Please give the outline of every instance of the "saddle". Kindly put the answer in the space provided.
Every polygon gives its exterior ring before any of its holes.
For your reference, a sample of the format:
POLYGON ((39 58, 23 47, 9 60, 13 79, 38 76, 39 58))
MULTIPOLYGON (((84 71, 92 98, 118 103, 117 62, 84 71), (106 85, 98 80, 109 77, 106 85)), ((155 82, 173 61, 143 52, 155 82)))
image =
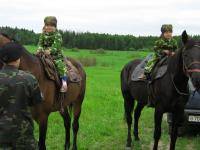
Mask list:
MULTIPOLYGON (((157 62, 154 66, 151 73, 151 81, 156 80, 163 77, 167 71, 167 66, 168 58, 166 57, 164 57, 160 59, 161 60, 157 62)), ((144 70, 147 63, 152 57, 152 54, 148 55, 140 64, 138 64, 134 70, 131 75, 131 81, 147 81, 139 78, 143 73, 144 75, 144 70)))
MULTIPOLYGON (((44 68, 45 73, 48 79, 53 80, 56 84, 59 89, 61 86, 61 81, 58 73, 55 66, 53 57, 50 55, 48 55, 43 52, 40 52, 35 55, 40 59, 40 60, 44 68)), ((67 70, 68 82, 78 83, 79 82, 82 80, 81 75, 80 75, 78 70, 77 69, 72 63, 69 58, 64 58, 64 61, 66 65, 67 70)))

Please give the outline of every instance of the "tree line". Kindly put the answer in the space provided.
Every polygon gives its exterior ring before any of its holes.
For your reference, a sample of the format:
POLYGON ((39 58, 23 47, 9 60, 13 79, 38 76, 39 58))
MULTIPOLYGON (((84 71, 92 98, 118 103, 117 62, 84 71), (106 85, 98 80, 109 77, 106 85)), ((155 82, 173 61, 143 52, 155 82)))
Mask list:
MULTIPOLYGON (((63 46, 67 48, 89 49, 95 50, 96 49, 102 48, 106 50, 131 50, 129 51, 147 49, 151 50, 153 46, 155 41, 160 37, 156 36, 138 36, 138 37, 131 35, 118 35, 104 34, 85 32, 78 32, 66 30, 65 31, 61 30, 58 31, 62 34, 63 40, 63 46)), ((24 45, 37 45, 39 38, 40 34, 36 33, 32 30, 22 29, 20 29, 16 27, 14 28, 6 26, 7 27, 0 27, 0 32, 4 33, 15 39, 15 40, 24 45)), ((175 36, 174 38, 180 43, 180 36, 175 36)), ((200 39, 200 35, 196 35, 192 38, 200 39)))

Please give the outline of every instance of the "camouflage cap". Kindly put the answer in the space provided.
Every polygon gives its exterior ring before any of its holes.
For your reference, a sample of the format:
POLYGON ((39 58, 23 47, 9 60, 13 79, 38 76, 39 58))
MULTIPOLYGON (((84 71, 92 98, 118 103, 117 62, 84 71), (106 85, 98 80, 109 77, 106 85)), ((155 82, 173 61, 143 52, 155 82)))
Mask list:
POLYGON ((173 26, 170 24, 163 24, 161 28, 161 32, 163 33, 168 31, 173 32, 173 26))
POLYGON ((20 58, 22 54, 23 47, 20 45, 14 42, 11 42, 6 44, 0 48, 0 58, 3 62, 8 63, 16 60, 20 58))
POLYGON ((47 16, 46 18, 45 16, 44 23, 46 25, 51 25, 57 27, 57 20, 55 16, 47 16))

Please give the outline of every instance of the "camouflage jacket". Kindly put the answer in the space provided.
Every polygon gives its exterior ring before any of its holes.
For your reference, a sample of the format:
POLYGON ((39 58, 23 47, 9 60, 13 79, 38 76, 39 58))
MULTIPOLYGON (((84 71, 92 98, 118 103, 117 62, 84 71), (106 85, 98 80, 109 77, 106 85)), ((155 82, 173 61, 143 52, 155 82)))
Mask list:
POLYGON ((22 137, 23 136, 33 137, 33 123, 30 106, 34 106, 42 101, 42 99, 38 83, 34 76, 30 74, 23 71, 21 71, 17 69, 12 66, 4 66, 2 70, 0 70, 0 143, 8 142, 12 142, 16 140, 18 137, 18 139, 22 137))
POLYGON ((155 42, 154 50, 156 54, 157 58, 158 57, 162 56, 162 52, 163 50, 167 50, 174 51, 178 48, 177 41, 173 38, 169 40, 162 38, 161 38, 155 42))
POLYGON ((50 49, 51 55, 58 57, 63 57, 63 53, 61 48, 62 46, 62 38, 61 34, 57 31, 55 32, 49 33, 43 32, 40 36, 38 46, 39 48, 37 49, 42 50, 50 49))

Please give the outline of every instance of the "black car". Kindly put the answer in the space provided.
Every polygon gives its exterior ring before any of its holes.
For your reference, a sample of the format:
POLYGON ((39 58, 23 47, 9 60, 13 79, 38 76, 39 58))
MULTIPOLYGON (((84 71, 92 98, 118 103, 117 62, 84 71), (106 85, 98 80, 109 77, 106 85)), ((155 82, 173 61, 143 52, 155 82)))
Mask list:
MULTIPOLYGON (((190 80, 188 84, 189 85, 190 93, 189 99, 185 107, 184 112, 185 112, 184 117, 184 122, 180 128, 179 129, 179 135, 182 135, 185 131, 186 128, 195 127, 196 127, 200 128, 200 93, 196 92, 195 91, 195 90, 190 80)), ((169 126, 169 133, 171 132, 171 128, 172 120, 171 113, 168 113, 167 118, 167 119, 169 126)))

